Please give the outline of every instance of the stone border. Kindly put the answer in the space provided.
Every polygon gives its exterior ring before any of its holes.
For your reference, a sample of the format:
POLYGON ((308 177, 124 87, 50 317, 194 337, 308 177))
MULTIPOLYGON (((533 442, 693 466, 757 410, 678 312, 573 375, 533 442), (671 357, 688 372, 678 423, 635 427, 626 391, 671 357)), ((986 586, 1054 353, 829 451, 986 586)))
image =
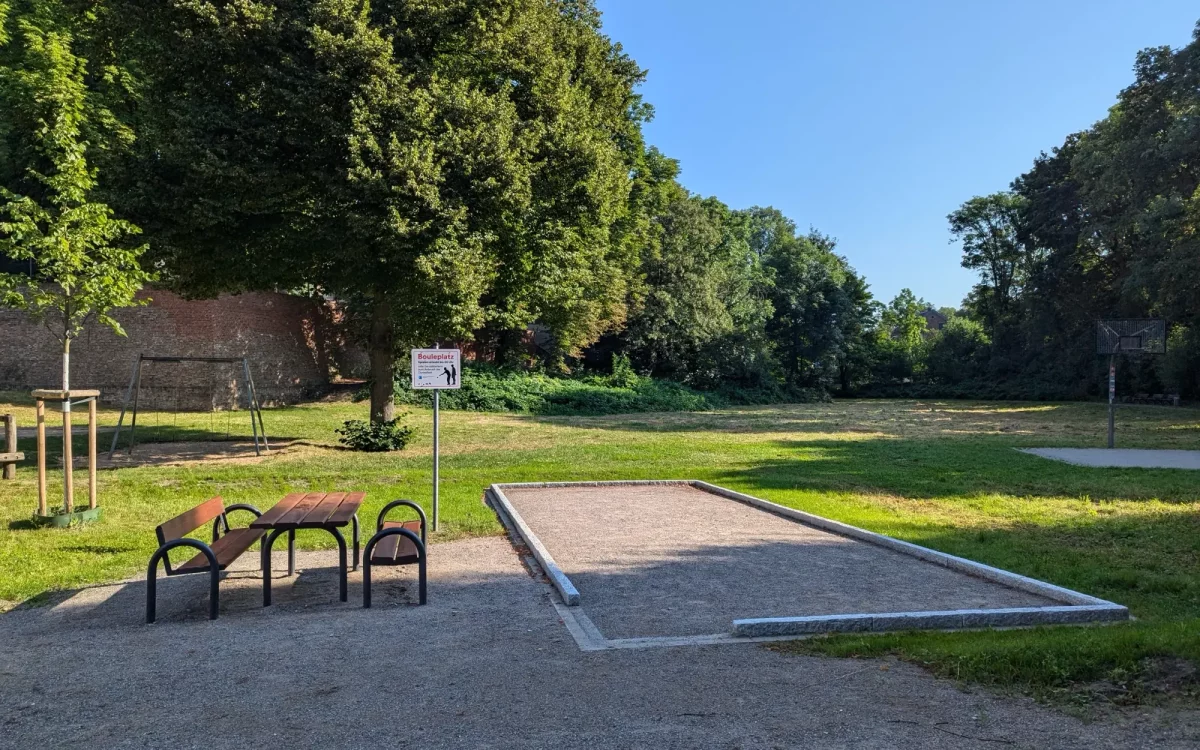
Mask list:
MULTIPOLYGON (((492 484, 489 488, 498 508, 507 519, 509 524, 524 541, 560 595, 567 606, 579 606, 580 594, 569 578, 561 569, 537 536, 532 531, 512 505, 498 484, 492 484)), ((502 485, 506 486, 521 486, 519 485, 502 485)))
POLYGON ((860 613, 831 615, 737 619, 732 624, 732 635, 742 638, 764 638, 839 632, 883 632, 919 629, 961 629, 1117 622, 1130 619, 1128 609, 1121 605, 1035 579, 907 542, 697 480, 626 480, 622 481, 520 483, 492 484, 489 490, 511 525, 526 543, 568 606, 579 606, 580 593, 504 495, 504 488, 522 488, 656 486, 687 486, 754 507, 817 529, 884 548, 997 584, 1047 598, 1060 604, 1055 606, 884 613, 860 613))

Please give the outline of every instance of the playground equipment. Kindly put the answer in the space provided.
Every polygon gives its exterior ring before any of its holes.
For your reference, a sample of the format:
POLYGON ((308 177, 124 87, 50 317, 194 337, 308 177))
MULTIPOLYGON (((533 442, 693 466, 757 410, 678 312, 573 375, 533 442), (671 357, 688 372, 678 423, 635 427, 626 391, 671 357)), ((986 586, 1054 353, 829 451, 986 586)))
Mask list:
POLYGON ((148 356, 140 353, 135 361, 131 378, 110 447, 109 458, 114 456, 127 410, 131 415, 128 452, 131 456, 136 443, 136 429, 143 368, 145 363, 180 363, 189 362, 215 364, 240 364, 244 379, 247 404, 249 410, 256 455, 261 455, 261 450, 270 450, 262 418, 261 410, 247 358, 194 357, 182 356, 148 356))

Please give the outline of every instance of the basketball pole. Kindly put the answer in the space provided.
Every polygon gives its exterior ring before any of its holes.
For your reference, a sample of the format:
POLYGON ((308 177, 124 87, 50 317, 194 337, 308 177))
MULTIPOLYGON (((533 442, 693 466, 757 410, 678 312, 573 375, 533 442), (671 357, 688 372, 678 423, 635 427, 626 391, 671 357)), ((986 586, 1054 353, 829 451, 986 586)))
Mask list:
POLYGON ((1115 396, 1116 380, 1115 355, 1110 354, 1109 369, 1108 410, 1108 430, 1107 445, 1108 449, 1114 449, 1115 445, 1115 396))

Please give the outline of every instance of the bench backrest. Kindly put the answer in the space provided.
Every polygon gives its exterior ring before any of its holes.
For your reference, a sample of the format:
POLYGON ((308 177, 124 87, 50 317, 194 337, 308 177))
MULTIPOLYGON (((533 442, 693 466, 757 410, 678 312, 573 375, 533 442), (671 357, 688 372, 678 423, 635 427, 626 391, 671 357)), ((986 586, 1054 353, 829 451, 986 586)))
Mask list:
POLYGON ((224 513, 223 498, 217 496, 161 524, 155 529, 160 545, 172 540, 180 538, 216 519, 224 513))

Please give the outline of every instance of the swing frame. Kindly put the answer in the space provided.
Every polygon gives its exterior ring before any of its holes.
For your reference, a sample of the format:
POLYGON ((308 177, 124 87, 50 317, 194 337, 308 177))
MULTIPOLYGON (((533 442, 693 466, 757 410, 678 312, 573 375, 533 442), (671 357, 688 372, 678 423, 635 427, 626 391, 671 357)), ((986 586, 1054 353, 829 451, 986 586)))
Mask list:
MULTIPOLYGON (((130 381, 117 425, 110 445, 109 458, 114 456, 127 410, 132 416, 129 431, 130 438, 128 452, 131 456, 136 443, 136 427, 143 365, 148 362, 167 363, 195 362, 217 364, 241 364, 246 387, 247 403, 250 414, 256 457, 263 451, 270 451, 262 418, 262 413, 248 361, 246 357, 234 358, 178 356, 149 356, 139 353, 134 365, 130 381)), ((176 409, 178 409, 178 391, 176 397, 176 409)))

